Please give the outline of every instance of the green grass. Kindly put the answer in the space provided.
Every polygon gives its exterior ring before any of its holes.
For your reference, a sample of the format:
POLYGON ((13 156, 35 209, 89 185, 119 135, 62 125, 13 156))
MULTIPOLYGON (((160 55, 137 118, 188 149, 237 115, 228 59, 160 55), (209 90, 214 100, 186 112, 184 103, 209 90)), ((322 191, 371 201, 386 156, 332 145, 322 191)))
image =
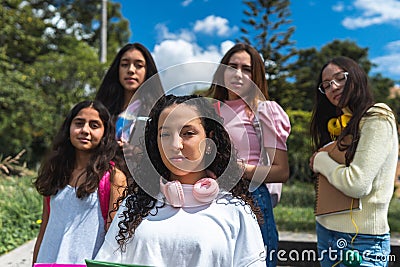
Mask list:
POLYGON ((42 198, 40 196, 32 186, 32 177, 0 177, 0 255, 5 253, 21 245, 37 236, 38 230, 40 225, 38 221, 41 217, 42 198))

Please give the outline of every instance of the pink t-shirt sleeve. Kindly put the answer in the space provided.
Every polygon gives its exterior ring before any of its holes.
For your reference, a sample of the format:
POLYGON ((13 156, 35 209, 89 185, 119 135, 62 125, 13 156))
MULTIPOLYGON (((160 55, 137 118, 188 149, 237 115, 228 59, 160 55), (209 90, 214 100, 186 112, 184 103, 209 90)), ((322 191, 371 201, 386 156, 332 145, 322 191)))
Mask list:
POLYGON ((275 148, 287 151, 287 146, 286 142, 288 137, 290 133, 291 127, 289 117, 279 104, 274 101, 264 101, 259 104, 258 109, 259 118, 262 129, 262 133, 264 142, 264 147, 271 148, 275 148))

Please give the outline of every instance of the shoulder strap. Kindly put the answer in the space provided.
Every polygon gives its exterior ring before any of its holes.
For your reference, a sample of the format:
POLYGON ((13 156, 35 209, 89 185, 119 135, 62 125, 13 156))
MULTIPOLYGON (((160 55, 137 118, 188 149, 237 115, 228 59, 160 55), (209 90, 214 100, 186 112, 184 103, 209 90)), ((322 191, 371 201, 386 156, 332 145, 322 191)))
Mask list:
POLYGON ((221 103, 218 99, 217 102, 216 101, 213 105, 218 115, 221 116, 221 103))
MULTIPOLYGON (((108 169, 102 177, 99 183, 98 191, 100 204, 102 215, 106 223, 107 219, 109 208, 110 193, 111 189, 110 178, 110 172, 108 169)), ((45 199, 47 206, 49 215, 50 213, 50 196, 46 196, 45 199)), ((110 164, 113 168, 116 164, 112 161, 110 161, 110 164)))
POLYGON ((257 136, 260 143, 260 147, 261 151, 260 160, 264 165, 270 165, 270 160, 265 150, 264 144, 262 136, 261 124, 259 118, 259 108, 258 108, 261 103, 261 101, 260 100, 257 104, 257 109, 254 115, 252 122, 254 128, 257 136))
MULTIPOLYGON (((109 208, 110 194, 111 189, 110 178, 110 172, 109 170, 105 172, 99 183, 98 191, 100 204, 102 215, 106 223, 107 220, 109 208)), ((112 161, 110 161, 110 164, 113 168, 116 164, 112 161)))
POLYGON ((50 214, 50 196, 46 196, 45 199, 47 206, 48 213, 50 214))

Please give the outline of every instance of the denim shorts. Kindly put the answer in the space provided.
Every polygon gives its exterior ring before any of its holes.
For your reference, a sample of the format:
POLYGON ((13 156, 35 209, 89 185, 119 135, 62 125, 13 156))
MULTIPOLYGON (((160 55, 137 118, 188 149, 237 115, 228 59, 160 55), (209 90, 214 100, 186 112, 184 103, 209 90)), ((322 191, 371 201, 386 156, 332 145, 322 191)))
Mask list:
POLYGON ((263 215, 264 223, 260 225, 263 240, 266 250, 267 254, 266 261, 268 267, 275 267, 277 264, 278 238, 278 233, 275 222, 273 212, 271 201, 271 197, 269 192, 265 184, 261 184, 256 190, 251 193, 253 198, 254 204, 261 209, 263 215))
POLYGON ((357 234, 352 244, 352 240, 355 234, 356 233, 345 233, 329 230, 327 229, 317 222, 316 226, 318 254, 318 258, 322 267, 330 267, 340 261, 342 261, 334 267, 342 266, 347 267, 343 264, 343 260, 346 260, 346 254, 348 258, 354 255, 345 253, 350 250, 356 251, 361 257, 361 263, 359 266, 367 267, 372 266, 378 266, 387 267, 391 258, 390 251, 390 234, 388 233, 381 235, 377 235, 357 234))

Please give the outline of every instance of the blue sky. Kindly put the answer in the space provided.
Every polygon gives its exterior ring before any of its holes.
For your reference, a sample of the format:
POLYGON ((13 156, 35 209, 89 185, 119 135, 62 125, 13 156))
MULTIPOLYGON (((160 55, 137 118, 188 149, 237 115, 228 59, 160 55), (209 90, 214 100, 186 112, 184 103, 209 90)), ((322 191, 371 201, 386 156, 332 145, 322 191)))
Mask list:
MULTIPOLYGON (((242 11, 248 8, 239 0, 156 0, 152 1, 118 0, 122 5, 122 15, 130 21, 131 38, 129 42, 139 42, 143 44, 151 51, 160 70, 180 63, 198 61, 219 62, 223 54, 232 46, 234 41, 241 35, 240 28, 245 25, 240 21, 247 18, 242 11)), ((314 47, 318 49, 336 39, 355 41, 358 46, 369 49, 369 59, 379 66, 372 70, 373 73, 380 72, 384 76, 400 82, 400 0, 350 0, 346 1, 330 0, 319 1, 315 0, 292 0, 290 6, 292 25, 297 28, 291 39, 296 42, 295 47, 301 49, 314 47)))

